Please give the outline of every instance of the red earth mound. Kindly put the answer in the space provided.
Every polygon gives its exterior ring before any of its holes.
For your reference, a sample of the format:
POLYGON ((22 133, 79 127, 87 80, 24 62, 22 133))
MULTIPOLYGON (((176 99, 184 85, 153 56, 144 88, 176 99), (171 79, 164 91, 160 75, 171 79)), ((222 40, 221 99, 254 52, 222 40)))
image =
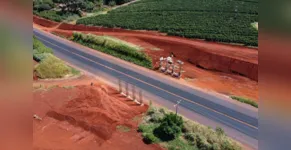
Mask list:
POLYGON ((138 122, 135 122, 133 118, 139 116, 148 109, 148 105, 140 106, 131 101, 128 101, 125 97, 121 97, 116 91, 102 84, 98 84, 93 86, 81 85, 71 88, 56 87, 46 90, 38 90, 34 92, 34 113, 43 119, 40 121, 36 119, 34 121, 34 149, 79 149, 116 149, 161 149, 156 145, 147 145, 143 143, 141 137, 136 131, 138 122), (119 125, 125 126, 131 129, 128 133, 123 133, 115 128, 119 125))

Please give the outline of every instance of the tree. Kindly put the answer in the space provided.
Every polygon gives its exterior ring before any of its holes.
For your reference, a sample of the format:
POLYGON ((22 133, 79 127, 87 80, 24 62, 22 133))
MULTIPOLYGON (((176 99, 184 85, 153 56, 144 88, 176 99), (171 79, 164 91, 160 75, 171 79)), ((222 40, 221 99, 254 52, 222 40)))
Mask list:
POLYGON ((36 8, 38 11, 41 11, 53 9, 52 8, 49 4, 39 4, 41 5, 37 5, 36 8))
POLYGON ((133 0, 105 0, 105 2, 104 0, 105 4, 110 5, 110 3, 114 3, 113 2, 118 5, 120 5, 131 1, 133 0))
POLYGON ((183 120, 181 116, 177 116, 176 114, 172 113, 168 114, 166 114, 162 121, 160 126, 157 128, 156 128, 154 132, 156 136, 165 141, 173 140, 174 139, 179 136, 182 131, 183 125, 183 120))
POLYGON ((60 0, 60 2, 62 5, 60 6, 62 10, 62 12, 69 12, 78 13, 80 9, 80 8, 84 8, 85 2, 82 0, 60 0))
POLYGON ((54 4, 52 0, 33 0, 33 9, 36 10, 41 11, 45 10, 49 10, 53 8, 54 6, 54 4))
POLYGON ((84 4, 82 9, 89 12, 93 10, 95 6, 93 2, 87 1, 89 2, 87 2, 84 4))
POLYGON ((116 2, 113 0, 112 0, 108 3, 109 7, 110 5, 111 7, 116 5, 116 2))
POLYGON ((103 2, 104 4, 103 0, 97 0, 95 1, 97 6, 100 8, 104 7, 103 6, 103 2))

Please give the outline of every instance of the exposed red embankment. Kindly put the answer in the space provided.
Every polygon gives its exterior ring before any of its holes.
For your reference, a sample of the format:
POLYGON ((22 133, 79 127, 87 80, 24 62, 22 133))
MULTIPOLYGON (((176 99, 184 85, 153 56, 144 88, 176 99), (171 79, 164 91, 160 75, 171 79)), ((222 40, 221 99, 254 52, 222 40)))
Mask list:
MULTIPOLYGON (((139 37, 139 39, 145 41, 164 50, 159 52, 160 51, 148 52, 152 55, 160 55, 162 56, 174 52, 177 58, 190 63, 204 69, 223 72, 226 73, 233 73, 241 75, 249 78, 256 81, 258 80, 258 52, 255 50, 251 50, 247 48, 241 48, 240 46, 219 45, 215 44, 209 44, 205 47, 205 41, 195 41, 196 43, 189 41, 185 39, 174 39, 173 37, 169 37, 166 39, 157 38, 139 37), (221 49, 217 49, 221 46, 221 49)), ((156 57, 154 61, 158 61, 156 57)))
POLYGON ((58 29, 65 30, 82 31, 100 32, 108 32, 129 33, 134 33, 132 34, 141 33, 145 33, 151 35, 160 35, 162 34, 157 32, 151 31, 134 30, 127 30, 119 28, 109 28, 94 26, 77 25, 68 24, 66 23, 62 23, 58 28, 58 29))
POLYGON ((54 27, 58 25, 60 24, 57 22, 52 21, 42 18, 35 16, 33 16, 33 22, 44 27, 54 27))
POLYGON ((258 65, 253 63, 248 62, 227 57, 214 54, 208 53, 201 51, 193 51, 191 55, 192 57, 189 58, 189 62, 198 66, 199 67, 209 70, 221 71, 222 72, 229 73, 233 73, 248 77, 249 78, 258 81, 258 65))
MULTIPOLYGON (((258 63, 254 62, 255 61, 250 62, 249 60, 239 59, 234 58, 221 53, 220 54, 215 52, 213 54, 209 49, 207 51, 192 45, 184 43, 179 43, 179 40, 187 40, 185 39, 181 39, 177 37, 177 42, 173 42, 171 39, 168 43, 166 38, 162 39, 160 37, 164 37, 157 33, 146 33, 149 35, 156 36, 160 38, 144 38, 142 39, 148 42, 155 41, 155 43, 160 43, 169 44, 167 48, 162 49, 170 49, 175 53, 179 55, 180 51, 186 52, 184 51, 186 50, 182 48, 188 45, 190 48, 187 49, 188 53, 184 59, 184 61, 188 61, 193 64, 208 70, 212 70, 227 73, 233 73, 241 75, 249 78, 253 80, 258 81, 258 63), (176 45, 180 48, 175 49, 171 48, 173 44, 176 45)), ((103 32, 107 34, 112 32, 117 35, 123 34, 145 34, 142 32, 125 30, 121 29, 114 29, 98 27, 93 27, 80 25, 61 24, 58 29, 66 30, 83 31, 103 32)), ((241 46, 232 46, 238 48, 238 52, 240 47, 241 46)), ((137 37, 142 38, 137 35, 132 35, 137 37)), ((161 47, 166 47, 162 45, 161 47)), ((191 40, 188 41, 191 42, 191 40)), ((125 36, 127 35, 122 35, 125 36)), ((174 37, 169 37, 172 38, 174 37)), ((160 45, 162 44, 157 44, 160 45)))

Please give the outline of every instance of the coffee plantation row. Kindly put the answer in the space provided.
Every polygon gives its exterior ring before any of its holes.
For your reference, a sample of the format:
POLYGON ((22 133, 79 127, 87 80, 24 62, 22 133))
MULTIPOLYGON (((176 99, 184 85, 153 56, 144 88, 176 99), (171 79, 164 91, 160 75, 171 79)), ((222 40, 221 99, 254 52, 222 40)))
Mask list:
POLYGON ((205 39, 211 41, 234 43, 239 43, 251 46, 258 46, 258 31, 251 24, 258 21, 258 0, 247 1, 241 0, 195 0, 197 1, 189 0, 142 0, 127 6, 114 10, 107 14, 98 16, 81 19, 77 20, 77 24, 112 27, 119 27, 129 29, 138 29, 155 30, 173 35, 191 38, 205 39))

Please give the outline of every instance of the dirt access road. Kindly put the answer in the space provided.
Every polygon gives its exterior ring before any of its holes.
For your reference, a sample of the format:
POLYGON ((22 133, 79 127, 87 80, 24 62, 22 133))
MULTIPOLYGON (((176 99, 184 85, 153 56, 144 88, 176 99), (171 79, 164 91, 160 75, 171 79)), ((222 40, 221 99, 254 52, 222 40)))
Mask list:
POLYGON ((183 69, 185 71, 182 77, 181 83, 227 95, 234 95, 241 96, 253 99, 256 101, 258 100, 258 84, 257 80, 258 64, 258 49, 240 46, 209 42, 198 40, 194 40, 170 36, 165 36, 160 33, 144 31, 134 31, 118 29, 114 29, 95 27, 91 27, 79 25, 61 24, 40 18, 34 17, 35 26, 44 30, 66 36, 71 36, 73 31, 80 31, 84 33, 90 33, 98 35, 108 35, 116 37, 141 46, 148 55, 152 57, 155 66, 159 58, 168 56, 172 51, 177 57, 174 59, 179 59, 185 62, 183 69))

